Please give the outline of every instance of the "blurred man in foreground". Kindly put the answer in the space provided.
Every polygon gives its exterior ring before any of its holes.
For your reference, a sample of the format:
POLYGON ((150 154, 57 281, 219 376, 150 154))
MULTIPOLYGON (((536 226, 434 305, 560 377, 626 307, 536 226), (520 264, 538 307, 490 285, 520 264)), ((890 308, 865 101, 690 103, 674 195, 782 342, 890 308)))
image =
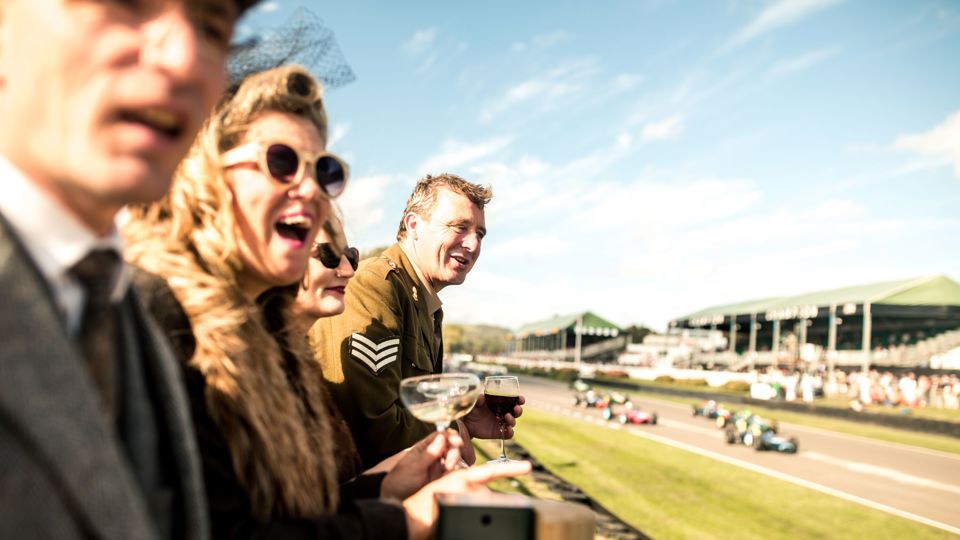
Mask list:
POLYGON ((5 189, 0 201, 0 365, 0 532, 17 538, 199 539, 208 535, 199 467, 183 394, 169 347, 129 286, 114 218, 123 205, 157 199, 167 191, 172 173, 225 85, 224 67, 235 21, 255 0, 142 0, 135 3, 107 0, 0 0, 0 179, 5 189))

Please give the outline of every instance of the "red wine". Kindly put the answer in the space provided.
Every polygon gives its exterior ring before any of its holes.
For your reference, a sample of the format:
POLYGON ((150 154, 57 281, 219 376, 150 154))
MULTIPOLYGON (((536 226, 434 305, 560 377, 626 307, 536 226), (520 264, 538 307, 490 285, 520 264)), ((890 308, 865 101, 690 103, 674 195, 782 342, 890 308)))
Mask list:
POLYGON ((519 396, 505 396, 486 393, 485 396, 485 403, 488 409, 495 414, 498 418, 502 418, 506 413, 512 413, 514 407, 519 404, 519 396))

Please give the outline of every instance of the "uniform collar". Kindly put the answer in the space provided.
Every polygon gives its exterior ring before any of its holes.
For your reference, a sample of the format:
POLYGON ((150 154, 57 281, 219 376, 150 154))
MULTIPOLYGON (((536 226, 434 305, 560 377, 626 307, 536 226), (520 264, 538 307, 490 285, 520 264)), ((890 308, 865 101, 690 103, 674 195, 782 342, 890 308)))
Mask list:
POLYGON ((433 289, 430 284, 424 277, 415 260, 405 242, 401 241, 398 244, 405 257, 410 264, 423 288, 427 307, 430 314, 432 315, 442 307, 442 302, 437 293, 433 289))

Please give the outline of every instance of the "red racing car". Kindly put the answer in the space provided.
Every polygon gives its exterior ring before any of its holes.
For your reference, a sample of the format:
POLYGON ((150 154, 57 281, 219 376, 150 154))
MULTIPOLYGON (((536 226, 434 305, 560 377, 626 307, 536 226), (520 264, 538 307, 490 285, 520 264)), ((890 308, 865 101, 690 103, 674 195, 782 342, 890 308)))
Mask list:
POLYGON ((608 407, 604 408, 602 413, 604 420, 613 420, 615 417, 620 424, 647 424, 656 425, 658 421, 658 416, 656 412, 649 412, 643 411, 631 401, 627 401, 621 404, 610 403, 608 407))

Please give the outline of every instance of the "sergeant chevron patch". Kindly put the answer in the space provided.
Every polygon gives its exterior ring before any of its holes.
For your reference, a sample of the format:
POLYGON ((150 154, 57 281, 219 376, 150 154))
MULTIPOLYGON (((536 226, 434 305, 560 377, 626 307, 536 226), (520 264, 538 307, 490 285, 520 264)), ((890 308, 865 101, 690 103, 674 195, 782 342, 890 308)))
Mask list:
POLYGON ((358 333, 353 333, 351 337, 351 355, 356 359, 363 363, 375 373, 377 373, 384 367, 398 359, 399 346, 400 338, 388 338, 379 343, 375 342, 363 335, 358 333))

